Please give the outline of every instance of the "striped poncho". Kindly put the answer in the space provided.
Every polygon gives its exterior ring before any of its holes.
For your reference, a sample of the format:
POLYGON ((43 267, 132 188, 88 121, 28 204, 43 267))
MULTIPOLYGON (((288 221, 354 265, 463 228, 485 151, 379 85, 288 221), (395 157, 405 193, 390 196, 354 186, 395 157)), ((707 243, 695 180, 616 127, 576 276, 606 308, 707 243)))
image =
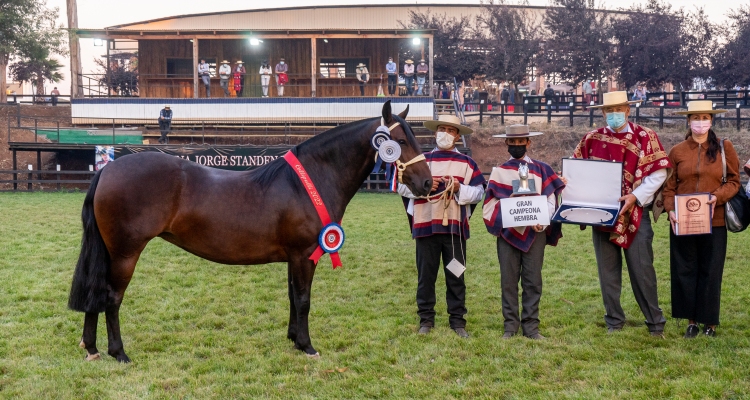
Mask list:
MULTIPOLYGON (((537 195, 542 195, 548 197, 552 196, 553 207, 558 207, 557 200, 565 185, 550 166, 542 162, 525 157, 524 159, 512 159, 500 166, 493 169, 487 188, 483 209, 483 218, 488 231, 493 235, 504 238, 510 245, 524 252, 528 252, 536 237, 536 232, 530 227, 503 228, 502 223, 500 199, 509 198, 513 192, 512 181, 519 179, 518 170, 521 164, 527 164, 529 169, 529 177, 534 179, 537 195)), ((562 234, 558 223, 552 227, 548 227, 545 231, 547 244, 555 246, 562 234)))

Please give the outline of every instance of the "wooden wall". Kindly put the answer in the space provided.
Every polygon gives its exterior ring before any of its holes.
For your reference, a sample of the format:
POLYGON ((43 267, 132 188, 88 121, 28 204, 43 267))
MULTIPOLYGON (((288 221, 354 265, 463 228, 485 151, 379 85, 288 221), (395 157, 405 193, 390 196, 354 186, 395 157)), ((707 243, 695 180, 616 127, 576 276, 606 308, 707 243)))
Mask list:
MULTIPOLYGON (((285 87, 285 97, 311 97, 311 39, 264 39, 260 45, 253 46, 245 39, 218 40, 199 40, 199 57, 214 58, 220 63, 224 59, 229 60, 234 68, 236 60, 242 60, 245 64, 247 72, 245 83, 244 97, 260 97, 261 93, 259 69, 262 60, 267 59, 273 68, 282 56, 289 66, 290 83, 285 87)), ((180 78, 166 78, 167 58, 192 58, 192 44, 189 39, 174 40, 139 40, 139 57, 140 91, 142 97, 193 97, 192 77, 180 78)), ((401 68, 398 58, 399 39, 329 39, 327 44, 321 39, 316 40, 317 51, 316 70, 321 58, 339 57, 369 58, 370 81, 366 88, 366 96, 376 96, 381 73, 383 76, 383 89, 387 92, 385 66, 390 55, 401 68)), ((360 96, 358 82, 353 78, 340 79, 336 78, 328 79, 319 76, 317 80, 317 97, 350 96, 360 96)), ((225 97, 217 77, 211 80, 212 97, 225 97)), ((273 77, 269 93, 273 98, 278 95, 273 77)), ((206 96, 201 82, 199 83, 200 97, 206 96)), ((230 96, 235 97, 230 80, 230 96)))

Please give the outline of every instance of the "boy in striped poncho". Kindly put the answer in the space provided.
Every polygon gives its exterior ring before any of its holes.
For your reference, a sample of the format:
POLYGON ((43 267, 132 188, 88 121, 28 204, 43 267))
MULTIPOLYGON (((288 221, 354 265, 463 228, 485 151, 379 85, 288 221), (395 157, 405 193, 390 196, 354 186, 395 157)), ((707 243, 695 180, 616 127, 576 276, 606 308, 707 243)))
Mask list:
POLYGON ((449 271, 448 266, 465 264, 466 241, 469 237, 469 220, 473 206, 480 202, 484 193, 485 180, 474 160, 458 151, 454 144, 461 136, 472 133, 471 129, 462 125, 457 117, 449 115, 441 115, 438 121, 426 121, 423 125, 436 133, 437 148, 424 154, 433 176, 433 185, 429 200, 415 197, 405 185, 398 184, 398 193, 409 199, 407 212, 412 218, 412 235, 416 242, 416 257, 418 274, 417 303, 420 320, 419 334, 428 334, 434 325, 436 299, 435 294, 435 285, 442 257, 447 288, 446 297, 450 326, 461 338, 467 338, 466 325, 465 288, 463 271, 449 271), (444 197, 438 195, 446 190, 446 184, 451 186, 444 197))
POLYGON ((539 332, 539 304, 542 292, 542 269, 545 245, 556 245, 558 240, 562 236, 559 224, 551 227, 539 225, 508 228, 502 227, 501 206, 500 199, 509 198, 513 192, 513 180, 519 180, 519 167, 524 164, 528 165, 529 179, 533 179, 537 193, 533 194, 546 196, 550 218, 558 207, 557 199, 565 185, 549 165, 537 160, 533 160, 525 154, 530 142, 529 137, 541 135, 541 132, 529 132, 528 125, 512 125, 507 127, 505 135, 493 135, 504 139, 512 158, 500 166, 493 169, 487 188, 483 211, 484 222, 489 232, 497 237, 497 251, 501 275, 502 309, 504 320, 504 339, 509 339, 522 328, 524 336, 533 339, 545 339, 539 332), (522 298, 523 311, 519 319, 518 288, 519 278, 523 289, 522 298))

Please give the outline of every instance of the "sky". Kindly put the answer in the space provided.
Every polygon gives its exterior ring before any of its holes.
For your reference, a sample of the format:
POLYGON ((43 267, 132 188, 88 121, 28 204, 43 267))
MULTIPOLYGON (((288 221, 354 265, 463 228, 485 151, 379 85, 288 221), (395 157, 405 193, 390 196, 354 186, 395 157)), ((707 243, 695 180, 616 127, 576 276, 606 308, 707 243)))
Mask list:
MULTIPOLYGON (((479 4, 480 0, 388 0, 384 1, 372 0, 362 0, 358 2, 339 0, 276 0, 269 2, 265 0, 223 0, 219 2, 184 0, 77 0, 79 28, 98 28, 177 15, 261 8, 287 7, 320 5, 379 4, 479 4)), ((685 7, 688 11, 701 6, 712 21, 719 23, 726 20, 726 14, 732 9, 736 9, 743 4, 750 5, 750 0, 673 0, 668 2, 675 8, 685 7)), ((102 47, 94 47, 92 39, 81 39, 81 48, 83 72, 88 74, 96 68, 92 59, 103 55, 107 51, 102 47)), ((596 0, 601 4, 600 8, 612 9, 627 8, 634 4, 646 2, 643 0, 614 0, 604 1, 596 0)), ((69 64, 67 59, 61 59, 64 65, 63 71, 66 79, 55 84, 62 94, 70 94, 69 64)), ((58 7, 60 11, 60 22, 67 27, 66 0, 47 0, 48 8, 58 7)), ((531 6, 546 6, 550 4, 550 0, 528 0, 531 6)), ((48 85, 47 93, 53 88, 48 85)))

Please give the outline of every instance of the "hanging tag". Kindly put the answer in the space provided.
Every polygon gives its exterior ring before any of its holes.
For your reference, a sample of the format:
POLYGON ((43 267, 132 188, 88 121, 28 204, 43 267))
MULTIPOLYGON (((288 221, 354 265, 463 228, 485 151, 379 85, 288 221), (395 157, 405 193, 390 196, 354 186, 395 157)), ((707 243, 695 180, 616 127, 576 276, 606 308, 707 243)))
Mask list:
POLYGON ((456 276, 460 278, 466 269, 466 267, 454 258, 449 264, 444 267, 447 269, 456 276))

